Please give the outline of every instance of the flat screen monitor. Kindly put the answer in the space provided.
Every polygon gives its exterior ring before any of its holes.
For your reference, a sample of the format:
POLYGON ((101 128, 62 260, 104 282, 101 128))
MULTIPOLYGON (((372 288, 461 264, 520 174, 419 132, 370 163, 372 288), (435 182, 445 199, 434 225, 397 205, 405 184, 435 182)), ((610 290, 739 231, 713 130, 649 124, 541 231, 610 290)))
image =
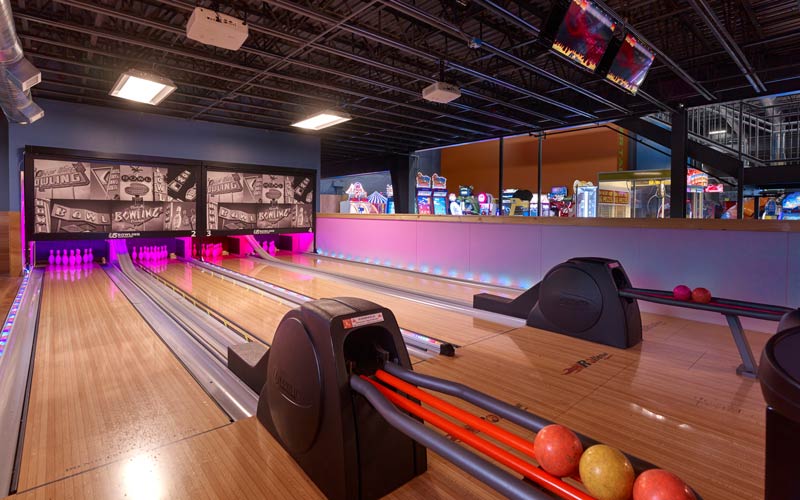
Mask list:
POLYGON ((229 168, 209 166, 206 172, 206 219, 208 235, 261 234, 312 232, 314 225, 314 211, 316 178, 314 170, 294 169, 285 169, 274 167, 257 167, 233 166, 229 168))
POLYGON ((629 34, 625 38, 612 62, 606 77, 611 81, 633 94, 637 93, 653 63, 655 55, 651 50, 633 36, 629 34))
POLYGON ((572 0, 556 33, 552 46, 554 50, 580 65, 594 72, 603 58, 616 28, 616 22, 604 12, 591 0, 572 0))
POLYGON ((196 233, 199 164, 189 161, 183 163, 178 160, 114 156, 68 150, 51 150, 46 147, 26 151, 25 195, 26 215, 26 232, 29 240, 51 240, 175 236, 190 236, 196 233))

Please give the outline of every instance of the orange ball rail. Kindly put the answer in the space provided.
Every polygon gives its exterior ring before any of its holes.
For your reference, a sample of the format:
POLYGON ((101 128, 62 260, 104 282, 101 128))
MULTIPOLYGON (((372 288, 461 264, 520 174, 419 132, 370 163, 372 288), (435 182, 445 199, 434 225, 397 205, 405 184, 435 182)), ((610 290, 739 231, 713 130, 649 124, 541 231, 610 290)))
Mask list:
POLYGON ((378 370, 375 374, 378 379, 423 402, 438 410, 455 418, 515 449, 535 459, 533 443, 480 418, 422 390, 382 370, 378 370))
MULTIPOLYGON (((529 479, 549 491, 569 500, 595 500, 593 497, 555 477, 543 470, 469 431, 426 409, 414 402, 392 391, 374 380, 362 375, 361 378, 369 382, 375 387, 388 399, 397 406, 446 432, 491 458, 529 479)), ((413 386, 409 386, 414 392, 402 390, 407 394, 418 399, 423 400, 419 395, 438 400, 435 396, 426 393, 413 386)), ((379 369, 378 373, 392 376, 379 369)), ((440 399, 440 403, 448 404, 440 399)))

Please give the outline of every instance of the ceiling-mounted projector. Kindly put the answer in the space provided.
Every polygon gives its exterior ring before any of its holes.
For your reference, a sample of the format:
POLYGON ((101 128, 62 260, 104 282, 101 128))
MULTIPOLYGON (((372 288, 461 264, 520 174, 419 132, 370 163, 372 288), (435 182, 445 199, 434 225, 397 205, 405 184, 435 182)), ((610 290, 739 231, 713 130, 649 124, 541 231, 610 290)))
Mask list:
POLYGON ((205 44, 237 51, 248 37, 248 27, 244 21, 212 10, 196 6, 189 19, 186 30, 188 38, 205 44))
POLYGON ((460 97, 461 93, 459 88, 455 85, 444 82, 438 81, 423 89, 422 94, 423 99, 433 102, 442 103, 448 103, 460 97))

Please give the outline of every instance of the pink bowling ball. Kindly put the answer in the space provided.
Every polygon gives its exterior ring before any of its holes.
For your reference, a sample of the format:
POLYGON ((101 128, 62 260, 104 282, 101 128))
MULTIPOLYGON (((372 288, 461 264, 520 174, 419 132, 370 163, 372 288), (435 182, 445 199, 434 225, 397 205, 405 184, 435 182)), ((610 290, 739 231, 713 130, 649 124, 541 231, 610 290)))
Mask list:
POLYGON ((686 301, 690 300, 692 294, 692 290, 688 286, 682 285, 677 285, 673 290, 673 297, 677 300, 686 301))

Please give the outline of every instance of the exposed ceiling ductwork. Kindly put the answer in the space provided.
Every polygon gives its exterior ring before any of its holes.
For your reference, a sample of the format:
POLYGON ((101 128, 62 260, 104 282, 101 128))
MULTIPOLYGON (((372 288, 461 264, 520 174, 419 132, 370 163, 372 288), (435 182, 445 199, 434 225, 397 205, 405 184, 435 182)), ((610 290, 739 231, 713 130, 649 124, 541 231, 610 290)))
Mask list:
POLYGON ((16 34, 10 0, 0 0, 0 106, 10 122, 22 124, 30 124, 43 117, 45 112, 32 100, 30 89, 41 81, 41 72, 25 58, 20 41, 16 34))

